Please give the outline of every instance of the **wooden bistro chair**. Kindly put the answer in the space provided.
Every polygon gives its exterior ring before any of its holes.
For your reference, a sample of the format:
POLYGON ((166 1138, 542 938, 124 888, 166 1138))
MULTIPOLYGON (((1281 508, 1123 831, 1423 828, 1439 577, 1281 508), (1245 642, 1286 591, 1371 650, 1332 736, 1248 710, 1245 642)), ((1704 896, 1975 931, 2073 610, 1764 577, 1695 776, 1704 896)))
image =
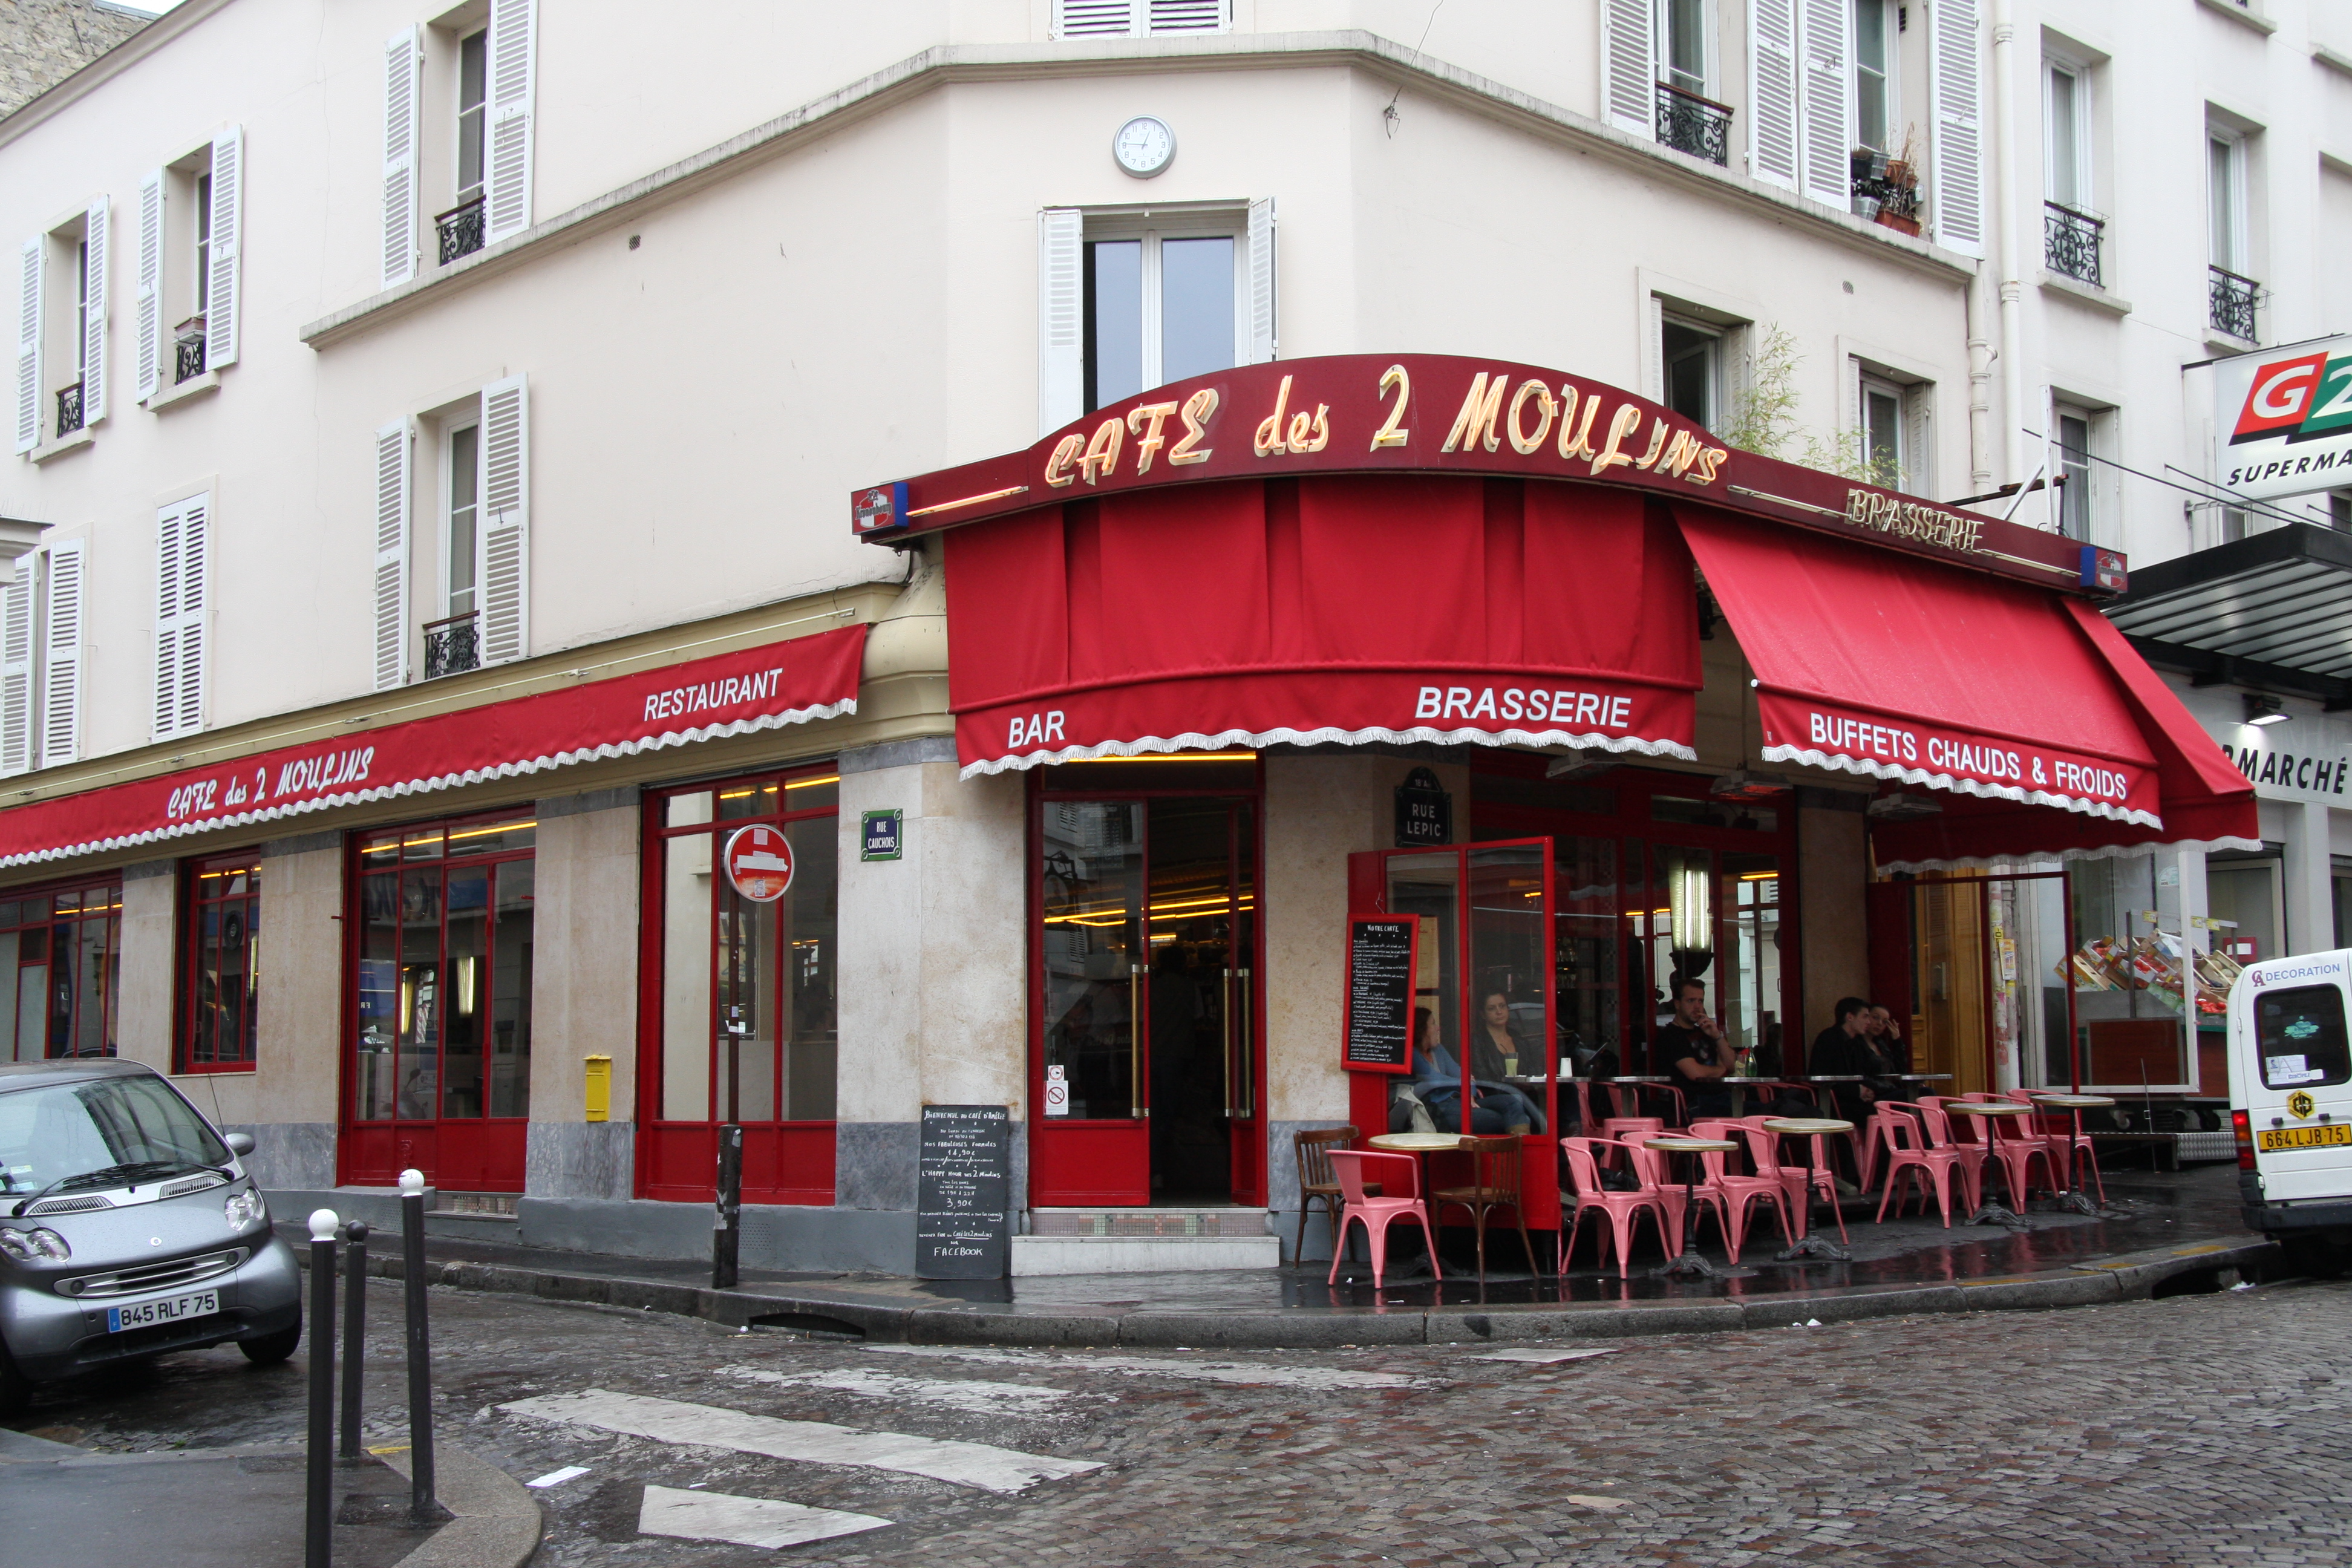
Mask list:
POLYGON ((1429 1198, 1432 1216, 1440 1219, 1446 1207, 1459 1206, 1469 1210, 1476 1237, 1478 1279, 1485 1281, 1484 1243, 1488 1214, 1496 1208, 1509 1208, 1517 1226, 1531 1272, 1538 1268, 1525 1222, 1521 1193, 1522 1140, 1518 1135, 1504 1134, 1465 1138, 1462 1147, 1472 1158, 1472 1184, 1433 1189, 1429 1198))
MULTIPOLYGON (((1302 1262, 1304 1237, 1310 1204, 1320 1202, 1332 1232, 1336 1259, 1340 1250, 1340 1215, 1344 1196, 1329 1158, 1332 1149, 1350 1146, 1358 1138, 1358 1128, 1353 1125, 1302 1131, 1294 1135, 1294 1149, 1300 1191, 1300 1220, 1293 1254, 1293 1263, 1302 1262)), ((1377 1182, 1367 1190, 1374 1196, 1380 1191, 1377 1182)))

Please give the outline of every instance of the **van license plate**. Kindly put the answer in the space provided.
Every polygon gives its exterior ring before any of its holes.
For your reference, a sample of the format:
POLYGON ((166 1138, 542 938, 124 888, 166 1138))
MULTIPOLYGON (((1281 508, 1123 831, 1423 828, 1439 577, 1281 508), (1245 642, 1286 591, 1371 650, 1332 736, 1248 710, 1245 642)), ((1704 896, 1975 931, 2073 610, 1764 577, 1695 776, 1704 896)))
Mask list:
POLYGON ((2352 1147, 2352 1122, 2294 1128, 2265 1130, 2259 1132, 2258 1146, 2260 1151, 2265 1152, 2341 1147, 2352 1147))
POLYGON ((215 1313, 219 1310, 216 1290, 206 1290, 179 1297, 120 1307, 107 1308, 107 1328, 109 1332, 118 1332, 139 1328, 172 1323, 190 1318, 215 1313))

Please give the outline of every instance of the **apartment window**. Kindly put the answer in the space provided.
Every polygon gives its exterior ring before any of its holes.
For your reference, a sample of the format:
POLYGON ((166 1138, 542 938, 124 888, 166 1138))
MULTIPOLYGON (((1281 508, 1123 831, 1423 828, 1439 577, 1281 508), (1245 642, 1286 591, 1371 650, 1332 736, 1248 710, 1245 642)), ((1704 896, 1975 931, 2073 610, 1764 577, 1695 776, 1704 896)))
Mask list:
POLYGON ((2217 130, 2208 132, 2207 154, 2210 324, 2217 331, 2248 341, 2257 340, 2257 310, 2260 288, 2249 276, 2247 206, 2246 142, 2235 133, 2217 130))
POLYGON ((423 677, 433 679, 526 657, 529 647, 529 432, 527 377, 516 376, 490 384, 480 393, 375 432, 374 685, 387 690, 413 679, 412 637, 423 637, 423 677), (413 558, 410 540, 413 464, 420 520, 413 558))
POLYGON ((1895 115, 1895 41, 1897 30, 1891 0, 1853 0, 1854 122, 1857 144, 1885 154, 1898 150, 1889 140, 1895 115))
POLYGON ((1732 110, 1707 95, 1712 70, 1708 0, 1657 0, 1655 137, 1662 144, 1722 166, 1727 166, 1732 110))
POLYGON ((2053 272, 2098 287, 2104 287, 2100 251, 2104 225, 2092 210, 2088 74, 2074 66, 2053 61, 2045 70, 2045 264, 2053 272))
POLYGON ((1055 0, 1053 27, 1055 37, 1129 37, 1225 32, 1231 26, 1230 0, 1055 0))
POLYGON ((458 45, 456 134, 455 206, 436 217, 436 238, 442 266, 481 248, 487 237, 484 218, 488 119, 488 29, 467 35, 458 45))
POLYGON ((176 1071, 185 1073, 252 1070, 257 1058, 257 1009, 261 972, 260 918, 261 868, 257 856, 248 853, 194 861, 184 869, 180 929, 183 942, 176 1071))
POLYGON ((480 427, 476 422, 448 430, 445 443, 446 510, 444 532, 444 617, 425 626, 426 679, 474 669, 480 663, 478 628, 478 518, 480 427))
POLYGON ((115 1056, 121 996, 121 889, 120 879, 105 879, 34 891, 10 890, 0 898, 0 1063, 115 1056))
POLYGON ((2053 470, 2063 479, 2058 508, 2060 530, 2066 537, 2086 542, 2092 542, 2095 511, 2092 449, 2095 418, 2088 411, 2060 406, 2055 413, 2056 448, 2053 470))
POLYGON ((1240 359, 1235 303, 1247 286, 1239 270, 1244 247, 1237 233, 1145 233, 1136 237, 1088 240, 1086 246, 1087 410, 1131 397, 1144 389, 1231 367, 1240 359))
POLYGON ((0 591, 0 776, 10 776, 77 760, 79 754, 85 541, 71 538, 47 544, 19 561, 15 581, 0 591))
POLYGON ((93 425, 105 416, 105 282, 110 199, 103 196, 66 224, 25 241, 20 251, 19 307, 16 393, 16 451, 25 454, 93 425))
POLYGON ((1722 338, 1719 331, 1669 316, 1661 320, 1661 383, 1665 406, 1705 427, 1713 428, 1719 416, 1722 338))
POLYGON ((240 316, 242 131, 235 126, 149 174, 141 182, 138 204, 139 244, 135 258, 137 379, 139 401, 236 363, 240 316))
POLYGON ((1888 380, 1866 374, 1861 379, 1859 431, 1862 460, 1869 470, 1872 481, 1887 488, 1901 489, 1910 467, 1910 442, 1906 421, 1906 389, 1888 380))

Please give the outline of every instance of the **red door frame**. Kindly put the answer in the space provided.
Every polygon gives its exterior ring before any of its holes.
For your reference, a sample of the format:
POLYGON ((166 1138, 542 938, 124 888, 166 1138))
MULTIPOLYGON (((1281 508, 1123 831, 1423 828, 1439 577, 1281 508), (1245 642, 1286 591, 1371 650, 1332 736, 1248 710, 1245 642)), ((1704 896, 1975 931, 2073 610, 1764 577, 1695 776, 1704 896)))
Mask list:
MULTIPOLYGON (((710 837, 715 868, 726 835, 751 823, 782 825, 839 816, 836 759, 821 758, 646 790, 642 799, 639 999, 634 1188, 639 1197, 664 1201, 714 1202, 721 1071, 715 1033, 710 1046, 709 1118, 695 1121, 660 1119, 664 974, 664 844, 698 832, 710 837), (720 820, 670 829, 662 817, 667 799, 698 791, 719 792, 731 784, 775 783, 781 797, 787 782, 814 784, 832 773, 836 798, 827 805, 753 817, 720 820)), ((826 1207, 835 1203, 837 1121, 746 1121, 743 1125, 743 1202, 826 1207)), ((719 995, 715 906, 708 984, 714 1032, 719 995)))
MULTIPOLYGON (((398 1087, 394 1085, 393 1118, 363 1121, 356 1117, 356 1058, 361 1029, 362 921, 361 901, 362 846, 371 838, 430 830, 442 834, 494 825, 530 826, 534 829, 531 847, 464 858, 463 866, 489 868, 536 858, 536 807, 528 805, 501 811, 471 814, 348 833, 344 839, 342 1037, 338 1088, 338 1182, 347 1184, 390 1185, 402 1169, 418 1168, 429 1185, 455 1190, 520 1194, 524 1189, 529 1118, 440 1118, 404 1121, 398 1116, 398 1087)), ((492 908, 486 911, 486 973, 495 972, 495 874, 492 870, 492 908)), ((441 914, 441 966, 446 968, 448 912, 445 896, 441 914)), ((488 1081, 489 1037, 484 1034, 484 1085, 488 1081)), ((396 882, 410 863, 396 859, 390 870, 396 882)), ((436 1059, 436 1098, 443 1090, 442 1062, 436 1059)), ((446 853, 430 863, 446 874, 451 867, 446 853)), ((534 948, 538 940, 534 898, 534 948)))
MULTIPOLYGON (((1063 788, 1034 769, 1028 773, 1024 880, 1028 942, 1029 1202, 1035 1206, 1145 1206, 1150 1203, 1150 1144, 1149 1118, 1072 1121, 1044 1116, 1045 982, 1042 932, 1044 897, 1041 849, 1044 807, 1051 801, 1146 802, 1157 798, 1221 799, 1248 803, 1253 859, 1251 888, 1255 907, 1248 925, 1249 994, 1248 1038, 1255 1046, 1249 1069, 1250 1119, 1230 1118, 1234 1203, 1245 1207, 1266 1202, 1265 998, 1264 990, 1265 823, 1263 759, 1254 757, 1252 784, 1247 790, 1206 785, 1084 788, 1084 769, 1063 788), (1080 1171, 1096 1178, 1090 1186, 1074 1177, 1080 1171)), ((1149 1104, 1149 973, 1145 974, 1135 1026, 1143 1030, 1143 1082, 1136 1087, 1149 1104)), ((1149 948, 1151 845, 1146 834, 1141 867, 1144 940, 1149 948)), ((1229 858, 1229 879, 1239 869, 1229 858)))

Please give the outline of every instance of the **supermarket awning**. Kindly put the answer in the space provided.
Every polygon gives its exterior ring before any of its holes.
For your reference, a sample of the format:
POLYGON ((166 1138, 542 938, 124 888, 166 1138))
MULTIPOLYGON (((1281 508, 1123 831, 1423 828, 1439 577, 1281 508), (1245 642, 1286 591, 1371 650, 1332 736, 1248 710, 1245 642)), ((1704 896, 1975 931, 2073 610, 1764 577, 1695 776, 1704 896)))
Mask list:
POLYGON ((2085 604, 2070 596, 1919 561, 1893 571, 1885 557, 1840 541, 1815 540, 1797 552, 1770 527, 1685 502, 1675 509, 1691 550, 1753 667, 1765 761, 1800 763, 1939 790, 1959 797, 1934 817, 1883 823, 1874 831, 1882 869, 1997 858, 2113 854, 2142 843, 2258 843, 2252 792, 2123 637, 2085 604))
POLYGON ((1634 493, 1536 480, 1494 481, 1474 476, 1307 474, 1279 481, 1246 479, 1075 500, 945 535, 951 703, 966 775, 1072 760, 1234 745, 1402 742, 1554 745, 1694 759, 1695 693, 1701 683, 1690 559, 1665 507, 1634 493))
POLYGON ((2330 701, 2352 700, 2352 537, 2325 527, 2297 522, 2135 571, 2130 595, 2106 607, 2107 616, 2151 661, 2208 679, 2311 695, 2330 701))

